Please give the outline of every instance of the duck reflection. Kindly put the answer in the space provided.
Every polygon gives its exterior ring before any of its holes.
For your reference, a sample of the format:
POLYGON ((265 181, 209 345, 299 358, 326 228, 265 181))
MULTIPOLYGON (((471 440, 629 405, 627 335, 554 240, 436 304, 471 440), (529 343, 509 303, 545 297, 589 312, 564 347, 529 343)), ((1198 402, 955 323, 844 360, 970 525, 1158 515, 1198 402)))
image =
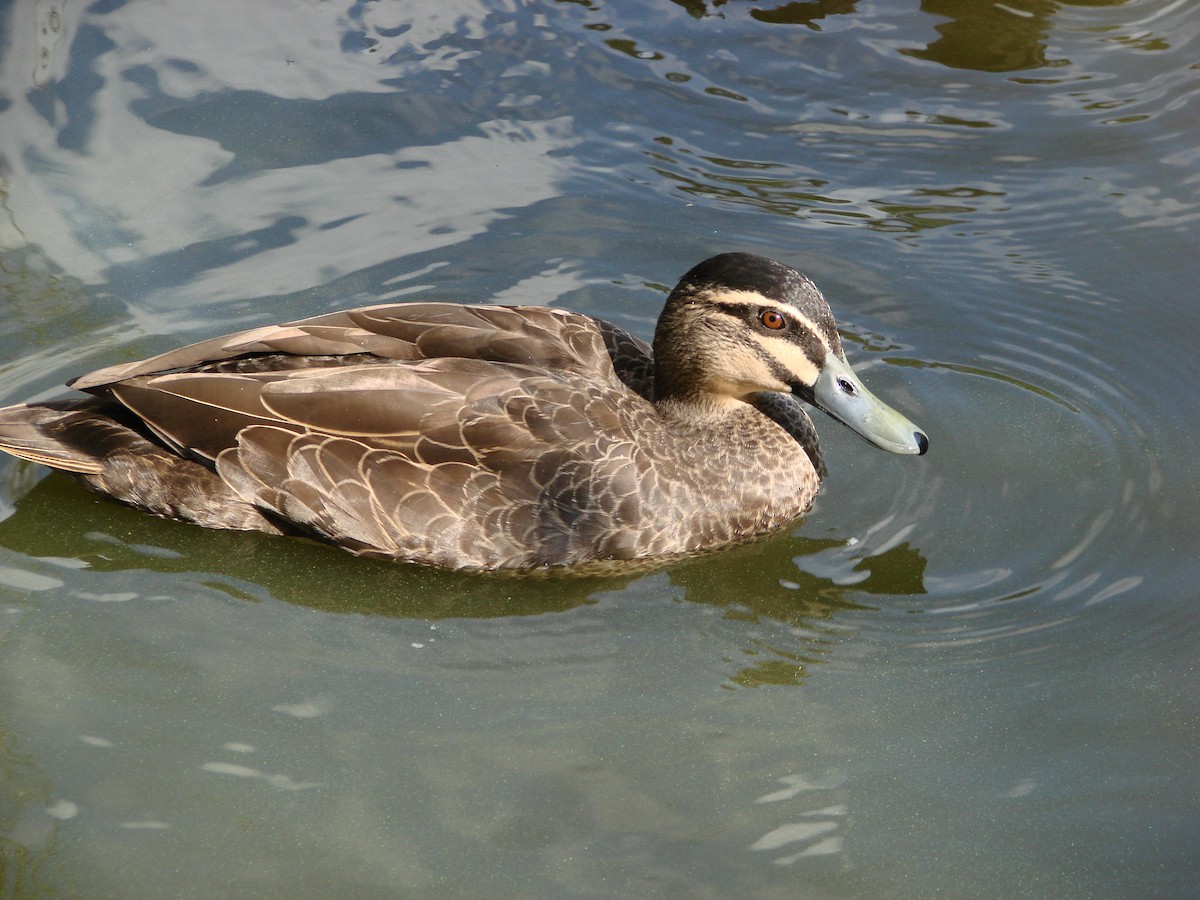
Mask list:
POLYGON ((29 485, 30 465, 17 463, 0 471, 0 497, 20 496, 8 518, 0 523, 0 546, 33 558, 58 559, 99 572, 146 569, 158 572, 205 573, 204 583, 244 602, 272 598, 323 611, 427 620, 537 616, 588 606, 644 577, 665 577, 671 593, 685 602, 718 609, 721 620, 751 626, 739 639, 748 662, 730 678, 735 685, 796 684, 851 632, 831 624, 839 610, 868 608, 869 597, 923 594, 926 560, 918 550, 903 542, 874 554, 869 543, 854 545, 840 539, 800 537, 786 533, 656 570, 641 569, 609 575, 527 577, 460 573, 353 557, 335 548, 301 539, 235 532, 200 531, 193 526, 157 519, 101 500, 58 473, 29 485))

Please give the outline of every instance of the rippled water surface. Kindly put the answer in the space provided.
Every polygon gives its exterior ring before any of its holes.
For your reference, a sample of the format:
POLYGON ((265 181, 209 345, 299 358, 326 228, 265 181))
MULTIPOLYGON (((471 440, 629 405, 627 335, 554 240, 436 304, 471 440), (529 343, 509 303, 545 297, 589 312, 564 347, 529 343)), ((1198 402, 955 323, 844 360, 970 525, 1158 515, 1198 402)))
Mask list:
POLYGON ((367 561, 303 541, 204 531, 116 508, 33 466, 0 460, 0 896, 118 897, 1189 897, 1200 882, 1197 656, 1200 320, 1200 9, 1180 0, 932 0, 437 2, 140 3, 20 0, 0 7, 0 403, 60 395, 69 376, 227 331, 400 297, 546 303, 603 315, 648 338, 668 285, 699 259, 728 248, 763 252, 808 271, 831 298, 853 362, 874 390, 929 430, 932 452, 920 460, 883 455, 821 418, 830 475, 810 515, 775 538, 645 575, 561 581, 462 577, 367 561))

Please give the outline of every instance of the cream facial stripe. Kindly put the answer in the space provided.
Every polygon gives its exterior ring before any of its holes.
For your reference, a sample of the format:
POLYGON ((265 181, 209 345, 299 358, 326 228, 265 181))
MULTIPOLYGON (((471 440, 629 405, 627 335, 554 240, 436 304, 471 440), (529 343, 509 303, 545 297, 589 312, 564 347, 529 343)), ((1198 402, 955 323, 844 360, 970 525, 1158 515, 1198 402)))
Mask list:
POLYGON ((820 368, 808 355, 801 346, 781 338, 770 337, 766 335, 751 333, 750 337, 762 348, 763 355, 774 364, 775 375, 788 384, 799 383, 810 386, 814 385, 820 373, 820 368))
POLYGON ((791 335, 776 336, 752 332, 748 335, 761 347, 765 357, 784 370, 777 375, 790 383, 798 381, 808 385, 815 384, 825 357, 836 354, 819 325, 792 304, 772 300, 757 292, 725 289, 706 292, 703 299, 733 316, 756 312, 765 307, 776 308, 785 314, 803 335, 798 341, 791 335))

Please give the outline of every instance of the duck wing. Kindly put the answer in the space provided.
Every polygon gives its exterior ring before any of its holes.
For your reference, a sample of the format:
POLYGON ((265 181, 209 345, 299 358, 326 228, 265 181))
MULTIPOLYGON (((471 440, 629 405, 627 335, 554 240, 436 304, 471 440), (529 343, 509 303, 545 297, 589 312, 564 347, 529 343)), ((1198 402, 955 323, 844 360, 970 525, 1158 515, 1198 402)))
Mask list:
POLYGON ((619 329, 585 315, 543 307, 466 306, 449 303, 416 303, 374 306, 317 316, 279 325, 261 327, 196 343, 136 362, 105 367, 75 379, 70 386, 91 392, 138 376, 218 367, 219 363, 246 357, 266 357, 280 368, 304 368, 310 359, 321 365, 330 357, 370 357, 377 361, 406 361, 441 358, 473 359, 541 366, 558 370, 607 374, 613 366, 607 349, 608 340, 625 347, 646 346, 619 329))
POLYGON ((614 404, 611 383, 533 367, 476 360, 441 359, 408 364, 322 371, 293 378, 260 380, 259 403, 275 422, 249 424, 238 431, 235 443, 217 454, 216 471, 246 502, 357 553, 450 566, 488 568, 568 564, 597 556, 633 555, 628 529, 617 529, 615 519, 636 523, 652 464, 633 439, 631 428, 644 426, 653 416, 650 404, 627 392, 614 404))

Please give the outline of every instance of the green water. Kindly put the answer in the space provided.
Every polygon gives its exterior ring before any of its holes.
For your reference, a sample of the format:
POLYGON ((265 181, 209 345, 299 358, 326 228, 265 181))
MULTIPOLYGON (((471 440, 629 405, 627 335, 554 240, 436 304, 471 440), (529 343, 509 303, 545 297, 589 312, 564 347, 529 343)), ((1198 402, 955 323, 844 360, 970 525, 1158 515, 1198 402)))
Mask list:
POLYGON ((667 288, 697 260, 730 248, 772 255, 811 274, 832 302, 853 363, 872 389, 929 431, 931 452, 920 460, 880 454, 826 418, 818 421, 830 474, 811 514, 773 539, 648 574, 562 581, 465 577, 365 561, 311 542, 205 531, 119 509, 29 465, 0 460, 0 897, 1193 897, 1200 882, 1197 653, 1198 375, 1200 12, 1180 2, 699 2, 105 3, 20 1, 0 8, 0 404, 59 395, 71 375, 228 331, 352 306, 410 298, 554 304, 604 316, 648 338, 667 288))

